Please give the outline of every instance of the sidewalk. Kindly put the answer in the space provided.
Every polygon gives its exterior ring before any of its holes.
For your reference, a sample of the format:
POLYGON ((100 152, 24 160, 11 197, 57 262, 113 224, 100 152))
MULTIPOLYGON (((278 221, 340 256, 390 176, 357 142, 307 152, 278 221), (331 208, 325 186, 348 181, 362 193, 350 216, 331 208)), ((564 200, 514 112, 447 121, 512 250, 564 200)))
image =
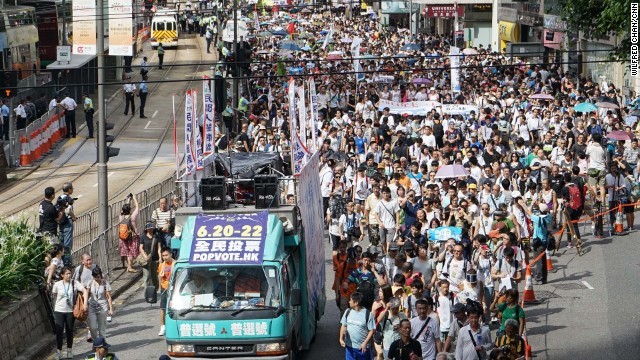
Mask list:
MULTIPOLYGON (((127 289, 138 289, 134 285, 139 282, 142 276, 142 271, 135 273, 126 272, 126 268, 112 272, 110 279, 110 284, 112 289, 111 293, 113 300, 114 308, 118 308, 117 304, 123 304, 133 292, 127 289)), ((16 360, 53 359, 53 354, 55 354, 55 334, 51 333, 44 337, 30 347, 15 359, 16 360)), ((81 322, 76 321, 74 340, 74 344, 86 340, 87 328, 81 322)))

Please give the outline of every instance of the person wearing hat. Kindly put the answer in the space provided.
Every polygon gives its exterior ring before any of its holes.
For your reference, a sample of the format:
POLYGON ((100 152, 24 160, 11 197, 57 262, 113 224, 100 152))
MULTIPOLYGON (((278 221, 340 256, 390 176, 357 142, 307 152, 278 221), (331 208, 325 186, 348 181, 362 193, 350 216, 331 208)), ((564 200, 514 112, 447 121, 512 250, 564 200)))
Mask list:
POLYGON ((155 230, 155 223, 152 221, 148 221, 145 226, 145 231, 140 238, 140 254, 137 259, 138 263, 142 266, 146 286, 150 286, 153 285, 157 289, 159 285, 157 276, 149 269, 157 269, 160 258, 160 251, 161 245, 155 230))
POLYGON ((462 302, 458 302, 451 308, 451 312, 454 316, 454 321, 452 321, 450 328, 445 340, 444 345, 444 351, 448 352, 455 347, 455 343, 459 333, 460 329, 468 324, 466 312, 466 307, 462 302))
POLYGON ((538 284, 544 284, 547 280, 547 268, 546 253, 546 249, 556 246, 553 244, 549 243, 549 240, 554 238, 549 236, 548 226, 552 220, 552 216, 549 212, 548 206, 543 203, 538 204, 538 212, 536 213, 531 211, 526 205, 523 199, 521 197, 518 201, 518 205, 525 211, 530 218, 533 225, 533 231, 531 243, 531 246, 534 252, 533 256, 536 258, 541 254, 543 254, 541 259, 535 264, 532 270, 534 278, 538 284))
POLYGON ((93 345, 94 355, 87 355, 86 360, 119 360, 115 353, 109 353, 108 350, 111 345, 107 343, 105 337, 98 337, 93 341, 93 345))
MULTIPOLYGON (((379 315, 377 320, 379 324, 381 324, 383 335, 383 341, 382 346, 384 355, 384 359, 389 359, 389 349, 392 343, 400 338, 400 335, 398 331, 400 322, 407 319, 406 315, 400 311, 401 304, 401 300, 394 296, 387 303, 386 309, 379 315)), ((392 292, 394 288, 398 291, 402 291, 402 288, 392 286, 392 292)))

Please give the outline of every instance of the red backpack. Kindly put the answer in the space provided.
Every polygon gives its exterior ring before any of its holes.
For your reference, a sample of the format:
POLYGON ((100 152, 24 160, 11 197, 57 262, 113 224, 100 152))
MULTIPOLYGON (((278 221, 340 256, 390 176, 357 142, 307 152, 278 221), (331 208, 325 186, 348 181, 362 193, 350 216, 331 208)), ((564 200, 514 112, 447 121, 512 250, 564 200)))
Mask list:
POLYGON ((569 198, 567 199, 569 208, 574 209, 572 210, 577 210, 581 208, 583 204, 583 200, 581 192, 577 185, 573 184, 572 184, 568 186, 568 190, 569 198))

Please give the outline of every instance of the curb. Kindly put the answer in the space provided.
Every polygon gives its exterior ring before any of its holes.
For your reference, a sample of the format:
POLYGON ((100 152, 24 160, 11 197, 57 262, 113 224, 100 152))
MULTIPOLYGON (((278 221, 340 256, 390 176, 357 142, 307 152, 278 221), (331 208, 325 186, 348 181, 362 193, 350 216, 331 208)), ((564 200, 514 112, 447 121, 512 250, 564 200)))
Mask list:
MULTIPOLYGON (((17 360, 47 359, 51 352, 53 347, 55 347, 55 335, 49 334, 25 350, 14 359, 17 360)), ((137 283, 142 277, 143 273, 141 271, 137 273, 130 279, 121 286, 112 292, 112 298, 115 299, 117 298, 137 283)), ((86 332, 85 328, 80 329, 76 327, 74 331, 74 337, 80 334, 80 332, 86 332)))

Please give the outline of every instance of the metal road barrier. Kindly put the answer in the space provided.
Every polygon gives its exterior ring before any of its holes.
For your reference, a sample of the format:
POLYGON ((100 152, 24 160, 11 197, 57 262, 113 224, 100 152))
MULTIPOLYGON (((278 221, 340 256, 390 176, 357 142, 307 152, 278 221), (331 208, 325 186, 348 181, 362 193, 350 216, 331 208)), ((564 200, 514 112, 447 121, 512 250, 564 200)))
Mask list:
POLYGON ((51 152, 56 145, 63 139, 66 134, 66 129, 64 112, 56 109, 47 111, 44 115, 30 123, 24 129, 14 130, 11 144, 14 156, 12 160, 11 166, 29 166, 38 161, 51 152))
MULTIPOLYGON (((96 208, 78 216, 74 226, 74 232, 72 258, 73 264, 80 264, 82 253, 89 253, 94 259, 94 263, 98 264, 106 275, 118 268, 122 268, 127 260, 120 257, 120 247, 118 235, 118 228, 120 211, 126 200, 121 200, 108 205, 108 229, 102 233, 98 233, 98 212, 96 208)), ((177 192, 175 174, 163 181, 135 195, 139 204, 139 214, 136 222, 138 234, 143 234, 146 222, 151 220, 151 216, 154 210, 159 206, 159 202, 162 197, 166 197, 171 202, 171 195, 177 192)))

